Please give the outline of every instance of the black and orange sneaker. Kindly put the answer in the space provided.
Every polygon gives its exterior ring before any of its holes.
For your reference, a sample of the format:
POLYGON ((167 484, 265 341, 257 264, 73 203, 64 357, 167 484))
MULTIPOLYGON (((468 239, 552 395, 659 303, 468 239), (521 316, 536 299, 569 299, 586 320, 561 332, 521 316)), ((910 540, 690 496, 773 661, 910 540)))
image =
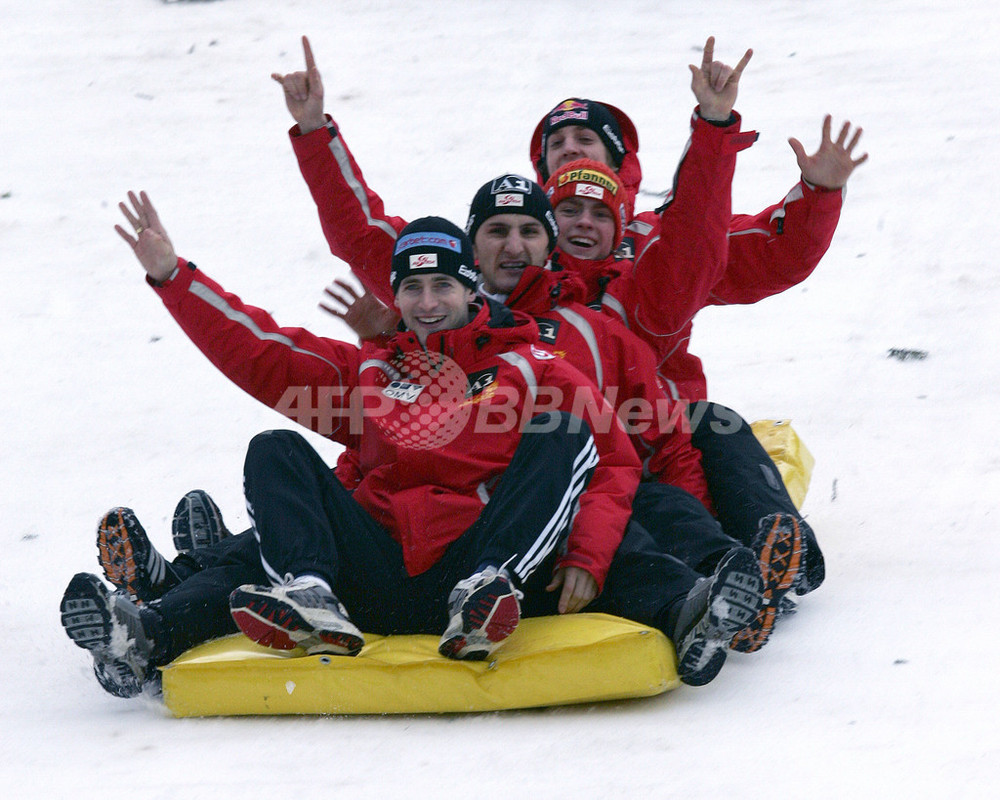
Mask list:
POLYGON ((764 583, 762 608, 750 624, 734 636, 730 646, 736 651, 748 653, 757 651, 765 645, 783 606, 786 595, 795 585, 803 564, 803 541, 800 521, 789 514, 776 513, 764 517, 759 521, 758 532, 752 544, 752 549, 758 558, 764 583))
POLYGON ((520 598, 524 595, 514 587, 507 571, 492 566, 488 567, 457 583, 451 592, 448 601, 450 620, 439 644, 439 653, 449 658, 464 660, 484 660, 514 631, 520 620, 520 598))
POLYGON ((108 582, 145 604, 160 597, 168 590, 181 582, 170 563, 155 549, 131 508, 117 507, 110 510, 100 521, 97 533, 98 561, 108 582))
POLYGON ((364 647, 363 633, 351 622, 344 607, 323 582, 310 576, 300 576, 280 586, 243 585, 230 594, 230 612, 241 632, 256 643, 276 650, 290 650, 301 646, 309 654, 327 653, 337 655, 354 656, 364 647))
POLYGON ((94 672, 100 685, 109 693, 122 698, 134 697, 142 692, 149 673, 156 671, 148 665, 156 644, 143 621, 143 609, 121 592, 110 593, 97 575, 78 573, 70 582, 65 591, 60 606, 61 622, 69 638, 80 647, 89 651, 94 660, 94 672))
POLYGON ((206 549, 216 544, 224 538, 231 535, 225 526, 218 506, 205 491, 200 489, 188 492, 177 504, 172 521, 172 535, 174 546, 178 553, 185 554, 206 549))
POLYGON ((745 547, 738 547, 729 551, 719 563, 712 576, 700 579, 690 591, 684 603, 671 637, 677 654, 677 674, 683 683, 694 686, 704 685, 715 678, 726 661, 731 640, 736 633, 746 627, 760 611, 763 598, 763 583, 758 562, 753 551, 745 547))

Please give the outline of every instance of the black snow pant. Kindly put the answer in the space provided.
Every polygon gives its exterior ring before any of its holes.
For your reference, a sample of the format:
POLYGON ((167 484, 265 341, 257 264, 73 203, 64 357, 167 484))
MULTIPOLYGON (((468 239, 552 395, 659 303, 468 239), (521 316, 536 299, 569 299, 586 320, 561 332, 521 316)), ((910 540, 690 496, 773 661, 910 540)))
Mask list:
POLYGON ((658 550, 678 559, 699 573, 705 575, 711 574, 725 553, 743 544, 725 533, 722 527, 698 498, 679 487, 646 481, 638 489, 632 507, 632 520, 640 524, 648 533, 658 550))
MULTIPOLYGON (((748 423, 736 412, 724 406, 706 401, 691 405, 689 412, 692 425, 692 443, 701 451, 703 467, 719 521, 727 534, 749 546, 758 530, 758 521, 768 514, 780 512, 802 521, 802 517, 788 493, 777 467, 753 433, 748 423)), ((814 531, 804 522, 801 526, 806 556, 806 574, 814 589, 822 582, 824 574, 824 560, 814 531)))

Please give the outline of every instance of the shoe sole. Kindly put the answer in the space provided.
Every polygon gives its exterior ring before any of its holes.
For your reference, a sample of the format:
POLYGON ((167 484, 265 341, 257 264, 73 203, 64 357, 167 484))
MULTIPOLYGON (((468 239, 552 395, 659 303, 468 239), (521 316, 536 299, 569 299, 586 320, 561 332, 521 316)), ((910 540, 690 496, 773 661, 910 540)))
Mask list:
POLYGON ((96 576, 85 573, 78 573, 71 581, 66 590, 60 603, 61 623, 69 638, 80 647, 96 653, 105 652, 109 646, 112 633, 112 624, 110 611, 108 607, 107 591, 96 576))
POLYGON ((271 596, 264 596, 239 588, 230 595, 230 608, 232 617, 243 634, 260 645, 273 649, 286 651, 303 646, 309 654, 318 653, 352 656, 360 652, 364 645, 363 637, 348 631, 318 630, 301 615, 294 607, 271 596))
POLYGON ((94 667, 94 674, 103 689, 114 696, 125 699, 136 697, 143 692, 144 684, 137 677, 127 662, 120 660, 105 660, 95 656, 94 667))
POLYGON ((802 566, 802 533, 796 518, 778 514, 768 528, 757 535, 765 537, 760 547, 760 563, 764 586, 764 606, 748 626, 733 637, 730 646, 735 651, 749 653, 758 651, 766 644, 773 630, 784 597, 794 584, 802 566))
MULTIPOLYGON (((439 645, 439 653, 445 657, 460 660, 485 660, 516 628, 520 620, 520 609, 517 599, 506 582, 494 581, 475 591, 463 605, 460 617, 460 629, 450 634, 446 631, 439 645), (497 583, 503 583, 503 591, 498 591, 497 583)), ((459 621, 453 621, 450 628, 459 621)))
POLYGON ((746 627, 756 616, 760 609, 763 588, 758 561, 751 551, 743 549, 723 561, 714 577, 706 611, 702 618, 685 638, 687 645, 682 645, 677 670, 682 683, 693 686, 705 685, 716 677, 727 657, 730 642, 735 633, 746 627))
POLYGON ((144 530, 131 509, 120 507, 111 510, 100 521, 97 534, 98 560, 106 578, 111 584, 143 602, 149 602, 158 598, 176 582, 169 579, 170 569, 166 561, 152 546, 144 530))
POLYGON ((174 546, 178 553, 188 553, 205 549, 214 545, 230 534, 223 523, 221 512, 216 504, 204 490, 193 490, 185 495, 179 502, 175 509, 171 527, 174 546))

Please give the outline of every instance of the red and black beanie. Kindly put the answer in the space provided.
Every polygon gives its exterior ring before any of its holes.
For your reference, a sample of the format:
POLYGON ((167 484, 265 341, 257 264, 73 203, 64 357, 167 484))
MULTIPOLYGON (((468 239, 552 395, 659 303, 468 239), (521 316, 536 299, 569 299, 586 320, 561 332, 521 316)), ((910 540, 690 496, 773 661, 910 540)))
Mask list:
POLYGON ((605 205, 612 213, 618 222, 613 246, 617 247, 621 242, 629 216, 628 203, 628 195, 621 177, 608 166, 592 159, 580 159, 561 166, 550 178, 544 187, 553 208, 557 207, 562 201, 570 197, 595 199, 605 205))

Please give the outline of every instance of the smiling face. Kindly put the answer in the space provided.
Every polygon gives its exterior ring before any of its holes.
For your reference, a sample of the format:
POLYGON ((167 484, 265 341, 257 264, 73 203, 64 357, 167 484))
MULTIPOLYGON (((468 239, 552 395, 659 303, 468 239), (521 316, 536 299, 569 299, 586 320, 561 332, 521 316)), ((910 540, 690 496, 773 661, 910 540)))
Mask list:
POLYGON ((549 250, 548 232, 538 220, 523 214, 500 214, 488 218, 475 233, 474 250, 483 279, 485 290, 493 294, 509 294, 516 286, 527 265, 543 266, 546 262, 549 250))
POLYGON ((396 292, 395 301, 405 326, 417 336, 421 344, 425 346, 428 335, 435 332, 457 328, 467 324, 470 318, 469 305, 475 297, 474 292, 451 276, 439 272, 419 275, 411 275, 403 279, 396 292))
POLYGON ((584 197, 569 197, 559 202, 555 210, 555 215, 559 229, 558 245, 567 255, 586 260, 601 260, 608 257, 612 251, 618 224, 614 214, 605 204, 596 199, 584 197))
POLYGON ((584 158, 595 160, 614 168, 614 164, 610 152, 597 134, 589 128, 579 125, 567 125, 556 130, 548 136, 546 143, 545 161, 548 174, 552 175, 564 164, 584 158))

